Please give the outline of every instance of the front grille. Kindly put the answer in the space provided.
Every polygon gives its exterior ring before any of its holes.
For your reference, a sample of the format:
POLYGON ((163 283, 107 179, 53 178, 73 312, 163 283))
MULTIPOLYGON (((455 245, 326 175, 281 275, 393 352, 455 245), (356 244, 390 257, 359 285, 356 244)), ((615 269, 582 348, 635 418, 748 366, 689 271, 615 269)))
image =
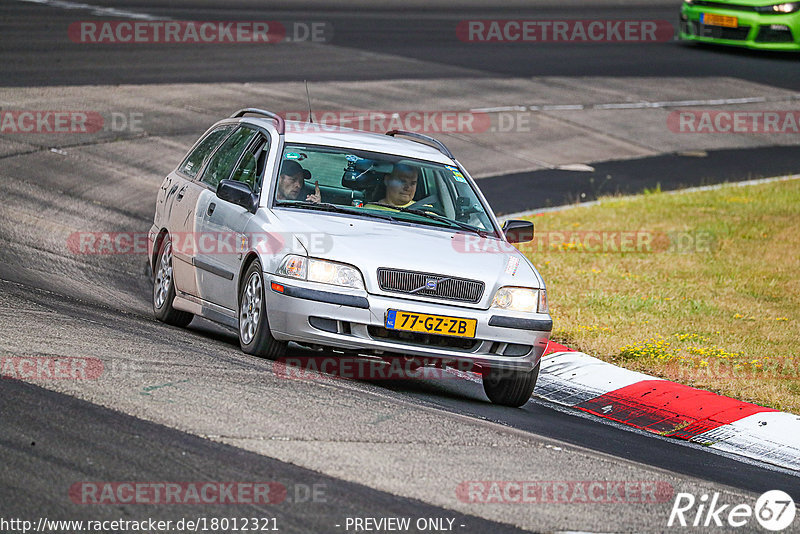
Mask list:
POLYGON ((367 327, 369 335, 374 339, 397 342, 407 344, 429 347, 455 349, 467 351, 474 349, 480 341, 470 338, 464 338, 394 330, 371 325, 367 327))
POLYGON ((758 42, 763 42, 767 43, 769 42, 778 43, 793 42, 793 37, 791 32, 788 28, 784 29, 773 29, 769 26, 761 26, 758 34, 755 40, 758 42))
POLYGON ((699 36, 719 39, 738 40, 746 40, 750 29, 750 26, 741 26, 737 28, 731 28, 707 25, 697 22, 692 22, 695 35, 699 36))
POLYGON ((751 6, 731 4, 719 2, 704 0, 700 0, 692 3, 692 6, 698 6, 709 7, 732 10, 749 11, 757 11, 756 6, 751 6))
POLYGON ((384 268, 378 268, 378 275, 379 287, 384 291, 423 296, 434 298, 472 303, 477 303, 481 299, 485 284, 481 281, 450 277, 443 275, 384 268))

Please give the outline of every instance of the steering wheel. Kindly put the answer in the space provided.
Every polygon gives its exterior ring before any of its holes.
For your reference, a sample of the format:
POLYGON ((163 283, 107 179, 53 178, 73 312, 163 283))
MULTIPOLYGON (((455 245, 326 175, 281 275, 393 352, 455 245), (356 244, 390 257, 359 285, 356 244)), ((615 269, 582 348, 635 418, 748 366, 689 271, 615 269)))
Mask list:
POLYGON ((436 206, 436 200, 437 200, 435 195, 430 195, 415 202, 407 207, 410 209, 414 209, 431 212, 443 216, 447 216, 444 212, 440 207, 436 206))

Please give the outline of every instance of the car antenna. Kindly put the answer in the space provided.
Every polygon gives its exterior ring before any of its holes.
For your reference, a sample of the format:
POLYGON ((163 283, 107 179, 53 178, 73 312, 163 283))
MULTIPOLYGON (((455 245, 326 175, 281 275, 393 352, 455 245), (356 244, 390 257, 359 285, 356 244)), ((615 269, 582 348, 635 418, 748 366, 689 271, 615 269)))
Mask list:
POLYGON ((313 123, 313 116, 311 108, 310 97, 307 80, 304 80, 307 97, 308 108, 309 112, 309 123, 313 123))

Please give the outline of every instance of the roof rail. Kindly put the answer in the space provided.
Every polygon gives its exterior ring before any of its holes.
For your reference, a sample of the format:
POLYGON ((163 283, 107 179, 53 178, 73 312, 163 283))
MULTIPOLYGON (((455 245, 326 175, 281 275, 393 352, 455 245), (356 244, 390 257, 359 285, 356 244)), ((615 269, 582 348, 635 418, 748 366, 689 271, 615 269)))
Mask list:
POLYGON ((401 130, 393 130, 386 132, 386 135, 394 137, 398 135, 409 137, 416 140, 424 142, 438 149, 443 154, 451 159, 455 159, 455 157, 443 143, 429 136, 413 132, 401 130))
POLYGON ((230 118, 239 118, 249 113, 261 115, 268 117, 276 121, 278 132, 282 136, 285 132, 285 122, 283 117, 273 112, 256 108, 243 108, 231 115, 230 118))

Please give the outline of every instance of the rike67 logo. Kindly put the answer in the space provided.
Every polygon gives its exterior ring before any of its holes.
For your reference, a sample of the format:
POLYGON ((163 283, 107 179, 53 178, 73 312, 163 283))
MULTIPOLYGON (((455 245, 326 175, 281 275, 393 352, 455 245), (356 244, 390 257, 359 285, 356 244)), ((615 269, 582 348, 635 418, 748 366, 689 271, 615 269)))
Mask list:
POLYGON ((704 494, 697 498, 689 493, 677 493, 667 524, 668 527, 717 527, 736 528, 748 525, 752 528, 752 520, 755 519, 761 527, 769 531, 781 531, 792 525, 796 514, 796 506, 790 495, 780 490, 771 490, 764 493, 757 499, 754 507, 745 503, 733 505, 719 503, 720 494, 716 492, 712 495, 704 494))

